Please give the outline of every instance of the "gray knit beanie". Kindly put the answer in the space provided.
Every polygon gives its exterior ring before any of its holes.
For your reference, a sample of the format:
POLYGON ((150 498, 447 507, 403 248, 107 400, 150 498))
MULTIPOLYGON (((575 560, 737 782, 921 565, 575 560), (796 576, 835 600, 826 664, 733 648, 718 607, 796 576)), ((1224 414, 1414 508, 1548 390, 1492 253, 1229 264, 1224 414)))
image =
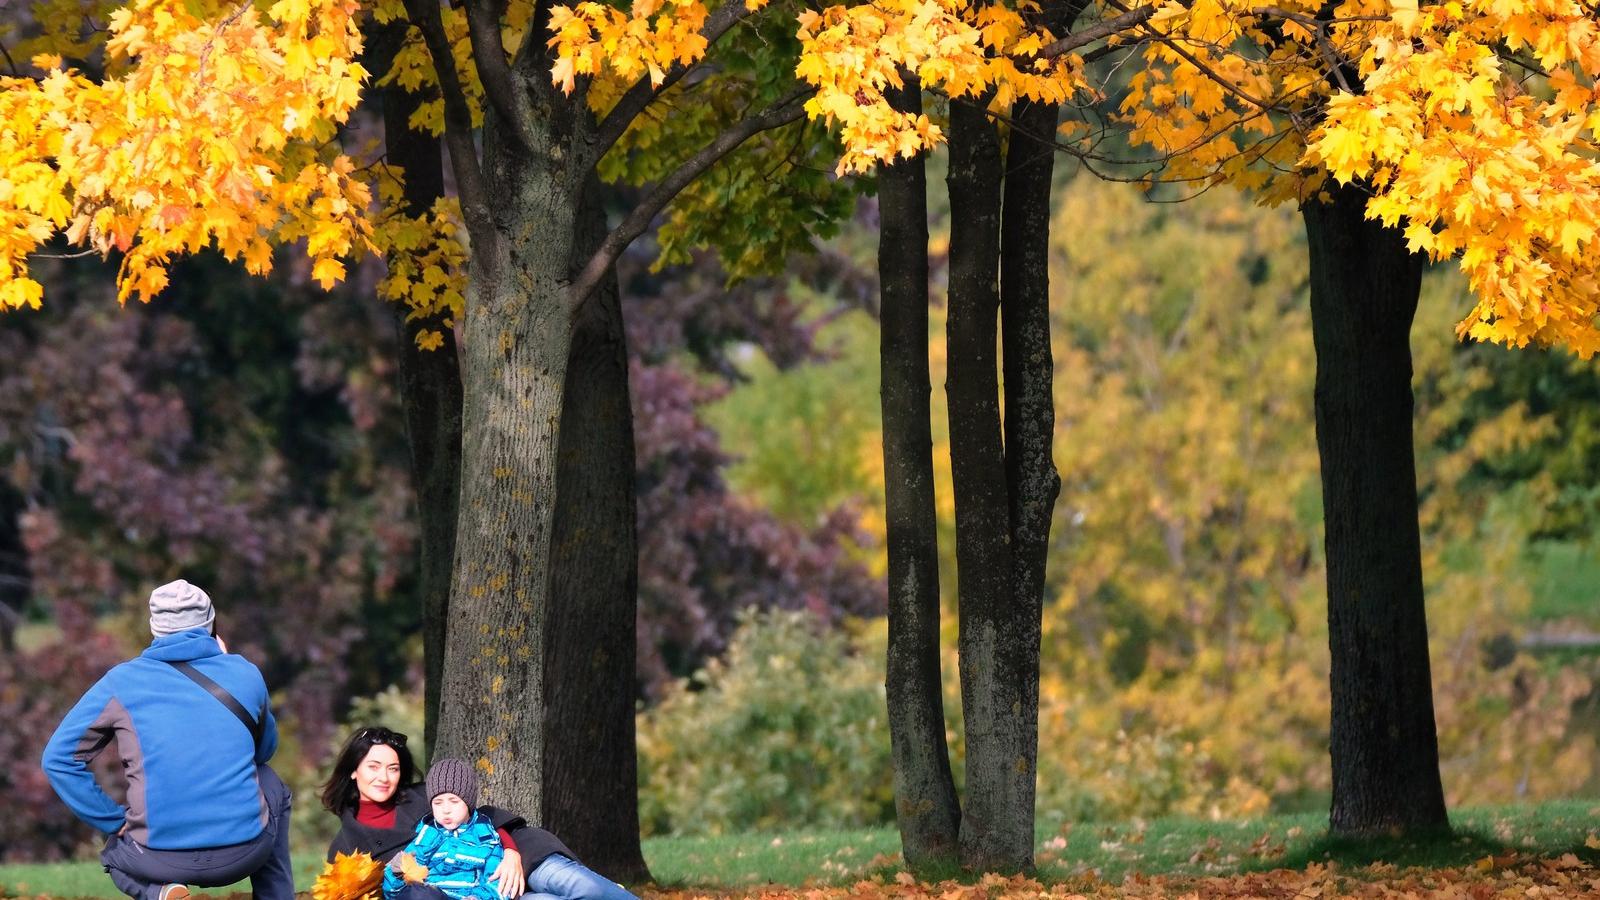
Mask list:
POLYGON ((477 779, 473 768, 464 760, 457 758, 442 758, 432 763, 426 778, 426 790, 430 801, 435 797, 444 793, 452 793, 461 798, 469 808, 476 808, 477 790, 477 779))
POLYGON ((150 627, 153 635, 158 637, 189 629, 204 627, 211 632, 215 616, 211 600, 204 591, 184 580, 180 579, 156 588, 149 597, 150 627))

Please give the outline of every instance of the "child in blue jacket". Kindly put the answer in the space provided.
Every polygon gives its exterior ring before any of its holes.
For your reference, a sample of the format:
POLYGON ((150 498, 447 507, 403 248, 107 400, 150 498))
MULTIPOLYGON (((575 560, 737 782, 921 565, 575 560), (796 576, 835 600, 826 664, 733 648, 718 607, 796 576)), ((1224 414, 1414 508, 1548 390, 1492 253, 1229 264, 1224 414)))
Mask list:
POLYGON ((408 884, 398 867, 406 856, 428 870, 423 884, 439 889, 454 900, 500 900, 500 896, 490 879, 502 860, 504 852, 499 836, 487 817, 476 810, 477 783, 475 773, 463 759, 445 758, 432 764, 426 778, 426 789, 432 803, 432 815, 422 817, 412 840, 385 870, 383 888, 386 900, 393 900, 408 884))

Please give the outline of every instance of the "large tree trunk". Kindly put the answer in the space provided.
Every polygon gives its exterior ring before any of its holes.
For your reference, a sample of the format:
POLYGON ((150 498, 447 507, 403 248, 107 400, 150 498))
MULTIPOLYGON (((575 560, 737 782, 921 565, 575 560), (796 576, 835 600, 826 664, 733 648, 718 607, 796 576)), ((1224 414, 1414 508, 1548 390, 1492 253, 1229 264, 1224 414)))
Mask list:
POLYGON ((553 543, 560 437, 564 426, 566 377, 575 324, 567 308, 567 286, 584 263, 580 210, 587 161, 576 151, 591 125, 585 112, 534 81, 542 103, 526 148, 490 114, 482 131, 484 187, 494 203, 494 222, 475 222, 462 353, 464 396, 462 478, 457 543, 440 704, 438 753, 474 761, 483 779, 482 799, 542 820, 545 809, 545 749, 550 741, 582 736, 575 723, 552 721, 547 714, 547 654, 556 556, 553 543))
POLYGON ((559 834, 593 867, 616 878, 646 878, 638 837, 633 729, 635 565, 632 432, 621 316, 614 278, 573 313, 570 289, 605 234, 589 149, 594 125, 582 97, 562 97, 545 75, 520 73, 533 103, 523 140, 488 114, 482 133, 484 188, 493 205, 492 222, 476 221, 463 345, 464 431, 460 513, 440 715, 439 753, 473 760, 483 777, 484 799, 528 816, 559 834))
MULTIPOLYGON (((420 529, 419 578, 424 646, 424 743, 430 755, 435 744, 460 489, 462 390, 458 353, 453 330, 436 321, 406 322, 404 308, 394 307, 400 332, 399 383, 412 462, 412 481, 420 529), (419 349, 414 338, 420 328, 432 328, 443 334, 443 343, 432 351, 419 349)), ((396 85, 379 88, 385 126, 385 150, 388 163, 404 171, 403 211, 411 217, 426 214, 445 193, 439 138, 408 128, 409 117, 421 105, 421 98, 396 85)), ((402 20, 380 27, 371 44, 376 73, 386 72, 407 31, 402 20)))
POLYGON ((1413 404, 1409 334, 1419 295, 1422 257, 1407 253, 1401 233, 1364 218, 1365 192, 1349 185, 1334 190, 1331 205, 1310 201, 1303 205, 1310 254, 1311 308, 1316 353, 1315 414, 1324 500, 1331 665, 1332 830, 1341 834, 1416 832, 1448 828, 1439 772, 1421 569, 1412 429, 1413 404))
POLYGON ((1015 106, 1007 149, 1001 233, 1001 326, 1005 408, 1004 425, 1005 475, 1009 490, 1009 517, 1012 561, 1010 606, 1001 622, 996 662, 997 678, 1018 703, 1003 736, 1009 742, 1004 751, 1011 764, 1005 770, 1013 814, 1026 817, 1011 841, 1032 840, 1038 745, 1039 660, 1046 561, 1053 510, 1061 483, 1053 461, 1054 413, 1048 263, 1054 146, 1037 137, 1055 135, 1059 107, 1024 101, 1015 106))
POLYGON ((1014 615, 1011 593, 1012 553, 1009 536, 1009 501, 1001 430, 997 365, 998 273, 1002 165, 998 133, 979 100, 951 103, 949 193, 951 205, 947 388, 957 536, 960 674, 966 737, 966 796, 959 837, 961 864, 976 871, 1026 870, 1032 864, 1032 790, 1020 791, 1016 769, 1027 765, 1015 752, 1023 742, 1025 694, 1005 674, 1014 615))
MULTIPOLYGON (((925 157, 921 155, 881 167, 878 178, 880 225, 878 261, 881 301, 881 393, 888 565, 888 631, 886 693, 894 766, 896 814, 906 864, 916 873, 948 866, 956 862, 960 815, 946 744, 939 645, 940 624, 938 546, 932 459, 928 325, 928 238, 925 157)), ((909 75, 905 90, 890 93, 897 109, 915 114, 922 110, 920 83, 909 75)))
MULTIPOLYGON (((612 878, 633 884, 650 880, 639 839, 634 701, 635 695, 637 560, 634 438, 628 380, 628 359, 618 285, 612 276, 580 311, 568 363, 557 477, 552 605, 546 633, 547 742, 544 760, 544 826, 558 834, 590 866, 612 878)), ((592 185, 581 216, 592 249, 605 237, 597 185, 592 185)))

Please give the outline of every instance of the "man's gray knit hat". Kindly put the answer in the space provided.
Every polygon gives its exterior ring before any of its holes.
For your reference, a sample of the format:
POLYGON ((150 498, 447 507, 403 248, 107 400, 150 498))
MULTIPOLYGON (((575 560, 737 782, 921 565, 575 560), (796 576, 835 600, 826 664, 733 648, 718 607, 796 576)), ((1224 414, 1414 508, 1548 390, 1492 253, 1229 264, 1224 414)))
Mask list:
POLYGON ((211 600, 204 591, 184 580, 180 579, 156 588, 149 597, 150 627, 153 635, 158 637, 189 629, 202 627, 212 631, 215 615, 211 600))
POLYGON ((426 790, 430 801, 439 794, 452 793, 461 798, 469 808, 476 808, 477 790, 477 779, 473 768, 464 760, 457 758, 442 758, 432 763, 426 778, 426 790))

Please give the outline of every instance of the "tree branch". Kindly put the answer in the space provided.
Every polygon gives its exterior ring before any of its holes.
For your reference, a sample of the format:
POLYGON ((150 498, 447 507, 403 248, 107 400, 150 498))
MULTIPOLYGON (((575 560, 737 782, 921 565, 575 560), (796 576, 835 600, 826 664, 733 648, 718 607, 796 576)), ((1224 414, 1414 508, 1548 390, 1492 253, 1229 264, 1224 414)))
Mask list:
POLYGON ((3 54, 4 58, 10 69, 13 77, 19 78, 23 77, 18 68, 15 62, 8 51, 3 44, 0 44, 0 54, 3 54))
POLYGON ((1119 51, 1136 48, 1151 42, 1152 38, 1145 34, 1140 34, 1131 39, 1115 45, 1108 44, 1100 47, 1083 55, 1082 60, 1085 65, 1103 58, 1119 51))
POLYGON ((457 185, 458 196, 466 224, 473 239, 486 238, 491 232, 492 217, 474 140, 470 111, 444 28, 438 0, 404 0, 408 15, 421 31, 434 63, 444 103, 445 139, 457 185))
MULTIPOLYGON (((1188 62, 1216 84, 1260 110, 1268 109, 1269 105, 1253 96, 1222 76, 1197 58, 1181 47, 1165 33, 1143 22, 1137 26, 1154 40, 1165 45, 1181 58, 1188 62)), ((1134 12, 1119 0, 1108 0, 1109 5, 1126 12, 1134 12)))
POLYGON ((1297 13, 1277 7, 1268 6, 1249 11, 1245 14, 1258 18, 1277 17, 1300 24, 1313 32, 1319 51, 1330 67, 1330 77, 1335 81, 1335 86, 1347 93, 1361 93, 1352 89, 1351 84, 1344 73, 1350 68, 1352 76, 1356 74, 1350 61, 1340 53, 1334 45, 1328 32, 1328 27, 1336 22, 1387 21, 1388 16, 1362 16, 1333 19, 1324 19, 1297 13))
POLYGON ((656 185, 607 236, 569 289, 568 309, 575 312, 596 289, 624 249, 643 232, 673 198, 715 163, 726 156, 755 134, 793 122, 804 115, 803 100, 815 92, 815 88, 807 87, 795 91, 776 102, 761 114, 744 119, 725 130, 656 185))
POLYGON ((469 30, 469 38, 478 75, 490 104, 525 147, 529 142, 524 119, 524 96, 507 60, 500 32, 501 3, 496 0, 470 0, 466 8, 469 30))
MULTIPOLYGON (((619 100, 597 128, 593 144, 594 152, 592 158, 598 160, 603 157, 644 109, 664 92, 678 82, 693 67, 680 64, 670 68, 660 86, 653 85, 648 75, 636 82, 619 100)), ((729 0, 709 15, 699 33, 707 41, 707 50, 737 23, 753 13, 742 0, 729 0)))
POLYGON ((1080 31, 1069 34, 1055 41, 1038 51, 1037 56, 1043 58, 1053 58, 1102 38, 1139 26, 1155 15, 1158 7, 1153 4, 1131 10, 1115 18, 1103 21, 1080 31))

